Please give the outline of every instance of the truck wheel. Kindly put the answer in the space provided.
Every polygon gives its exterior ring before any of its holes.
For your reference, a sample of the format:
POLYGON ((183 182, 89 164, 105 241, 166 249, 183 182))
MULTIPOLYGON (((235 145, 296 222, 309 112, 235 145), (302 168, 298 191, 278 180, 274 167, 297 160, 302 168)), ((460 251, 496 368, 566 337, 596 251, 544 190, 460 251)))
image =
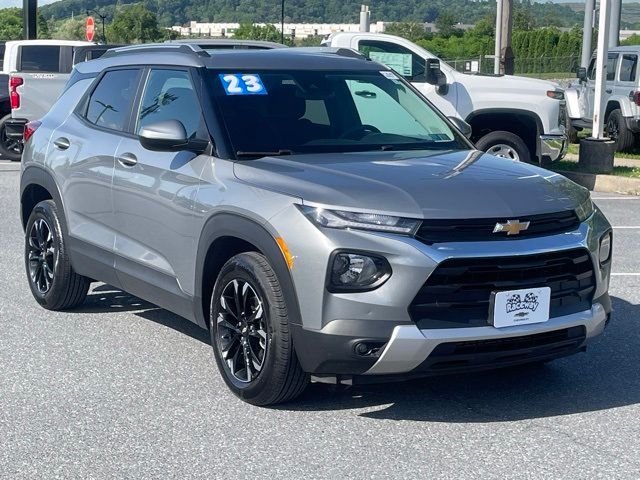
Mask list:
POLYGON ((32 211, 26 226, 25 245, 25 266, 30 288, 35 299, 43 307, 50 310, 63 310, 76 307, 84 302, 90 285, 89 279, 77 274, 72 268, 62 233, 56 204, 51 200, 39 202, 32 211))
POLYGON ((12 161, 20 161, 22 153, 23 147, 22 143, 18 140, 7 137, 6 133, 5 122, 11 118, 10 114, 0 119, 0 157, 3 157, 12 161))
POLYGON ((218 369, 230 390, 241 399, 253 405, 264 406, 288 401, 300 395, 309 383, 308 375, 302 371, 293 346, 286 305, 278 279, 267 259, 259 253, 248 252, 234 256, 222 268, 214 286, 210 306, 210 326, 211 340, 218 369))
POLYGON ((494 131, 480 138, 476 143, 476 148, 495 156, 506 158, 516 161, 531 162, 531 156, 529 150, 523 140, 513 133, 505 131, 494 131))
POLYGON ((609 115, 606 125, 607 133, 610 139, 616 142, 616 151, 623 152, 630 150, 633 146, 635 141, 634 134, 628 129, 624 118, 620 109, 614 109, 609 115))

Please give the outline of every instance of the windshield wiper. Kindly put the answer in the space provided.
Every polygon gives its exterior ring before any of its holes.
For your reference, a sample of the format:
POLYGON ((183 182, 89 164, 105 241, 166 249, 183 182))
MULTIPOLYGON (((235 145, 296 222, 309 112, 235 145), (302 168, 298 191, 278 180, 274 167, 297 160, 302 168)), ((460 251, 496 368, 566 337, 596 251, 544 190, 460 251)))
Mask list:
POLYGON ((292 150, 284 149, 280 149, 276 151, 237 151, 235 155, 239 158, 255 157, 257 158, 269 156, 278 156, 293 155, 294 152, 292 150))

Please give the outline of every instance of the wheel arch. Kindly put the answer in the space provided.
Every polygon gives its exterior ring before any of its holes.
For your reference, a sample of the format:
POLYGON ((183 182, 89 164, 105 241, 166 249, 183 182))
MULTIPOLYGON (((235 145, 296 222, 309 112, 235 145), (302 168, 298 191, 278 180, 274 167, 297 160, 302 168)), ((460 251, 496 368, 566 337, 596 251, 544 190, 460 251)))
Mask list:
POLYGON ((286 302, 290 322, 294 324, 301 324, 301 318, 298 300, 292 277, 283 255, 273 235, 262 225, 252 219, 236 213, 218 213, 207 220, 201 234, 198 246, 196 265, 194 315, 198 323, 204 326, 208 326, 209 320, 210 296, 217 276, 224 263, 237 254, 249 251, 257 252, 265 256, 269 261, 278 277, 286 302))
POLYGON ((41 201, 49 199, 53 200, 59 208, 58 213, 60 217, 62 230, 65 235, 67 234, 67 226, 62 199, 57 185, 52 175, 46 170, 39 166, 33 165, 26 167, 22 173, 20 183, 20 211, 23 230, 25 229, 30 214, 34 207, 41 201))
POLYGON ((518 109, 508 109, 496 108, 494 109, 481 109, 470 113, 465 120, 472 126, 472 140, 474 143, 483 136, 493 131, 497 131, 501 130, 510 132, 521 137, 531 153, 532 157, 539 158, 538 145, 538 140, 539 136, 544 130, 542 121, 538 115, 534 112, 518 109))

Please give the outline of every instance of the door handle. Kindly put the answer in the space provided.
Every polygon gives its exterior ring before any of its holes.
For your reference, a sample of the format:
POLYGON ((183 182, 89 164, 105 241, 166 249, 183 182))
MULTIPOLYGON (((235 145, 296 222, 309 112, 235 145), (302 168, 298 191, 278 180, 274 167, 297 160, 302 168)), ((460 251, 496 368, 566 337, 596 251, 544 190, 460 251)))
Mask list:
POLYGON ((55 140, 54 141, 53 143, 56 148, 60 150, 65 150, 69 148, 70 146, 70 142, 67 138, 61 137, 60 137, 55 140))
POLYGON ((612 89, 606 89, 605 91, 607 94, 611 94, 612 93, 612 89))
POLYGON ((126 167, 132 167, 136 165, 138 161, 137 162, 137 158, 134 154, 130 153, 125 153, 120 156, 117 159, 120 164, 126 167))

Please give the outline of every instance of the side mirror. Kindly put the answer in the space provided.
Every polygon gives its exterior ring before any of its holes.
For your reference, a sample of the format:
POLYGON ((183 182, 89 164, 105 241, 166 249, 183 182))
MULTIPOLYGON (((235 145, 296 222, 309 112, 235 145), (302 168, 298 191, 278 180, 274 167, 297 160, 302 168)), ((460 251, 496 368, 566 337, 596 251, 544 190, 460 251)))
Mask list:
POLYGON ((460 118, 452 116, 448 118, 461 133, 468 139, 470 139, 472 135, 472 128, 470 124, 460 118))
POLYGON ((187 134, 184 126, 179 120, 166 120, 152 123, 143 127, 139 133, 139 140, 144 148, 153 151, 179 151, 188 149, 188 143, 187 134))
POLYGON ((430 58, 426 60, 425 73, 426 83, 440 87, 446 84, 446 77, 442 71, 440 67, 440 62, 438 59, 430 58))
POLYGON ((580 82, 584 82, 587 81, 587 69, 584 67, 579 67, 577 70, 577 75, 576 75, 580 82))

